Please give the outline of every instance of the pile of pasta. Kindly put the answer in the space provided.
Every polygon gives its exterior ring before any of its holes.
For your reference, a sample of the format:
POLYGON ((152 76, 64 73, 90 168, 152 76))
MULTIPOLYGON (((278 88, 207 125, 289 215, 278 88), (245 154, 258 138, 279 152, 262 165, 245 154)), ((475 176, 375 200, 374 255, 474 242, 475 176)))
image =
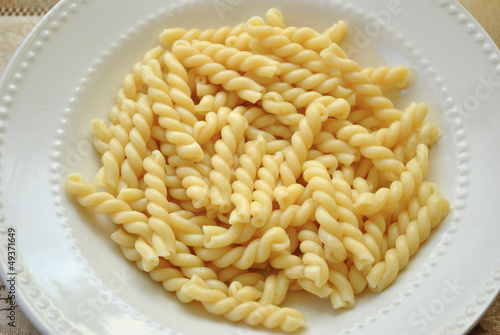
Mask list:
POLYGON ((435 125, 425 121, 429 108, 423 103, 411 103, 403 110, 397 110, 386 94, 386 90, 401 90, 408 85, 411 72, 407 66, 362 68, 338 46, 348 29, 342 20, 321 33, 311 28, 286 26, 279 10, 271 9, 262 17, 255 17, 235 26, 204 30, 166 29, 159 35, 159 45, 146 53, 125 78, 109 114, 110 121, 93 120, 95 149, 100 153, 102 165, 93 184, 85 182, 81 174, 73 173, 66 178, 65 187, 82 205, 98 213, 108 213, 118 229, 111 236, 125 256, 183 302, 199 301, 208 312, 251 325, 292 332, 305 325, 305 317, 296 309, 280 306, 288 291, 306 291, 313 296, 330 299, 333 309, 349 308, 355 305, 355 296, 367 289, 378 293, 389 286, 449 211, 449 204, 433 183, 424 180, 428 169, 429 147, 437 140, 439 133, 435 125))

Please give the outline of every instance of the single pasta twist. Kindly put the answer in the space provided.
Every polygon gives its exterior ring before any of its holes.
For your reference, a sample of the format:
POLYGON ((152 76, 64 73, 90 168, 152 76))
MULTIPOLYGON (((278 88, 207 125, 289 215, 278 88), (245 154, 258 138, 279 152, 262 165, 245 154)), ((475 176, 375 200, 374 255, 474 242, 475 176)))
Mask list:
POLYGON ((276 27, 282 28, 286 28, 286 24, 285 24, 283 15, 282 14, 279 10, 275 8, 272 8, 267 11, 266 10, 265 19, 266 23, 271 26, 276 27))
POLYGON ((169 28, 162 31, 159 36, 159 42, 166 47, 172 47, 175 42, 179 40, 191 41, 195 40, 202 41, 208 41, 214 43, 224 43, 230 36, 236 37, 242 34, 244 31, 245 24, 237 24, 235 27, 224 26, 217 29, 208 29, 204 30, 194 29, 187 30, 180 28, 169 28))
POLYGON ((346 81, 351 84, 354 91, 362 96, 358 105, 362 108, 366 107, 372 110, 375 116, 382 120, 389 122, 397 121, 401 119, 401 111, 395 109, 392 102, 388 98, 384 97, 379 87, 373 84, 369 76, 365 73, 361 72, 361 67, 354 61, 348 58, 344 52, 337 44, 333 44, 321 52, 321 56, 331 67, 339 70, 346 81))
POLYGON ((221 88, 217 85, 213 84, 209 82, 206 76, 202 76, 197 74, 196 70, 194 68, 190 70, 187 72, 195 75, 194 84, 194 89, 193 91, 196 96, 200 99, 201 99, 206 96, 213 96, 217 94, 221 88))
POLYGON ((382 145, 376 136, 368 131, 367 129, 361 126, 352 124, 348 121, 341 122, 338 122, 338 129, 330 128, 337 138, 347 143, 353 147, 358 148, 362 156, 370 159, 375 167, 382 171, 386 171, 395 176, 399 176, 405 169, 405 165, 396 159, 393 152, 388 148, 382 145))
POLYGON ((262 101, 262 105, 263 109, 269 113, 277 115, 288 115, 293 114, 298 112, 295 106, 288 102, 284 101, 283 97, 279 93, 275 92, 268 92, 263 96, 262 101))
POLYGON ((228 70, 224 65, 217 63, 210 57, 202 53, 187 42, 181 40, 174 43, 172 47, 172 52, 181 63, 187 68, 195 68, 198 74, 205 76, 213 83, 221 86, 228 91, 234 91, 238 96, 244 100, 254 103, 261 99, 265 91, 265 88, 249 78, 242 76, 237 72, 232 70, 228 70))
POLYGON ((254 51, 251 46, 251 45, 255 39, 251 36, 245 31, 237 36, 228 36, 226 40, 225 41, 225 45, 229 47, 235 48, 242 51, 254 51))
POLYGON ((350 185, 343 175, 341 171, 336 170, 328 174, 332 176, 332 184, 335 190, 335 201, 338 207, 338 216, 341 221, 349 224, 359 229, 361 220, 361 215, 357 214, 354 208, 354 203, 352 200, 352 195, 353 191, 350 185))
POLYGON ((428 108, 426 104, 422 103, 419 104, 415 103, 411 103, 403 112, 401 116, 401 120, 393 122, 390 126, 377 130, 376 136, 382 145, 389 148, 393 148, 394 146, 403 142, 412 134, 416 132, 422 124, 428 112, 428 108))
POLYGON ((221 138, 215 144, 216 154, 212 156, 211 163, 213 168, 210 172, 209 176, 212 183, 210 191, 210 199, 212 204, 218 207, 220 213, 224 214, 230 212, 232 208, 231 203, 231 184, 233 177, 234 154, 239 143, 243 137, 246 126, 246 119, 240 113, 232 111, 228 116, 228 124, 221 129, 221 138))
POLYGON ((171 52, 165 52, 161 59, 165 65, 165 70, 167 73, 165 81, 169 87, 169 94, 175 108, 178 113, 182 113, 184 111, 179 111, 179 108, 183 108, 193 115, 190 122, 186 120, 183 121, 192 127, 197 120, 194 115, 196 113, 195 109, 195 105, 191 97, 191 89, 188 84, 189 80, 187 71, 171 52))
MULTIPOLYGON (((167 158, 166 175, 166 180, 167 192, 170 197, 175 201, 179 201, 179 207, 181 202, 187 201, 192 202, 192 199, 189 198, 186 191, 182 185, 182 176, 177 175, 177 170, 179 162, 186 162, 192 163, 192 161, 188 159, 183 158, 178 155, 173 145, 167 145, 165 144, 161 146, 161 153, 167 158), (172 164, 178 164, 175 166, 172 164)), ((191 167, 195 167, 197 165, 186 164, 191 167)))
POLYGON ((365 244, 369 248, 371 253, 374 257, 374 263, 378 263, 382 258, 384 254, 387 249, 387 237, 384 237, 388 225, 386 219, 380 212, 367 218, 362 224, 363 229, 365 232, 365 244))
POLYGON ((345 22, 341 20, 340 20, 324 31, 323 34, 329 38, 332 44, 334 43, 336 44, 340 44, 340 43, 344 37, 347 32, 347 26, 345 22))
POLYGON ((255 39, 250 42, 250 47, 259 53, 264 54, 273 54, 283 59, 288 62, 297 64, 304 68, 316 73, 330 73, 330 67, 319 55, 316 51, 308 49, 298 43, 292 43, 286 35, 281 34, 283 29, 266 25, 263 19, 259 17, 253 17, 246 22, 246 32, 255 39))
MULTIPOLYGON (((92 184, 86 183, 82 175, 78 173, 72 173, 67 178, 65 182, 65 187, 69 193, 75 195, 78 201, 82 206, 92 208, 95 212, 100 214, 117 213, 131 211, 130 206, 125 201, 117 199, 114 196, 107 192, 99 192, 92 184)), ((146 222, 144 214, 137 212, 136 214, 136 219, 141 218, 141 221, 146 222)))
POLYGON ((377 263, 370 271, 366 277, 371 290, 377 292, 381 291, 393 282, 400 270, 406 267, 410 257, 414 255, 420 246, 428 237, 431 230, 435 228, 449 211, 449 204, 447 200, 439 195, 432 195, 428 200, 426 205, 419 210, 416 220, 411 221, 406 228, 405 234, 399 236, 396 240, 395 247, 388 250, 385 254, 384 261, 377 263))
POLYGON ((288 38, 291 43, 296 43, 302 45, 306 49, 313 50, 318 52, 324 49, 330 45, 331 41, 329 37, 309 27, 294 27, 290 26, 283 29, 280 33, 288 38))
POLYGON ((244 73, 251 73, 257 76, 267 78, 271 78, 279 73, 281 68, 281 63, 264 55, 260 55, 247 51, 242 51, 235 48, 228 47, 222 44, 216 44, 205 41, 199 41, 192 43, 192 46, 197 49, 203 54, 208 56, 214 61, 223 65, 229 70, 238 71, 244 73))
POLYGON ((327 111, 325 107, 317 102, 308 107, 305 114, 299 122, 299 129, 292 136, 291 141, 291 145, 285 154, 285 162, 280 167, 280 176, 285 186, 293 185, 302 172, 302 165, 306 160, 307 156, 307 152, 312 146, 314 137, 320 132, 322 124, 328 117, 327 111))
POLYGON ((261 165, 263 154, 264 156, 266 150, 265 141, 261 136, 255 141, 249 141, 245 143, 245 153, 239 157, 239 162, 240 166, 234 172, 235 179, 231 185, 233 192, 231 195, 231 201, 234 206, 234 210, 230 213, 229 222, 231 224, 239 223, 246 224, 250 222, 250 206, 254 189, 254 185, 257 175, 257 171, 261 165))
POLYGON ((307 223, 299 228, 298 239, 300 242, 299 248, 303 255, 302 259, 304 263, 303 276, 302 278, 295 275, 292 269, 285 270, 285 275, 292 279, 298 279, 299 285, 310 292, 321 297, 325 297, 333 292, 333 289, 324 287, 328 283, 330 269, 326 261, 326 257, 321 240, 318 235, 318 228, 313 223, 307 223), (302 279, 313 281, 315 288, 313 288, 302 279))
POLYGON ((176 234, 177 240, 188 247, 196 247, 203 246, 204 240, 203 227, 210 226, 215 226, 217 225, 216 221, 204 215, 195 215, 192 211, 184 210, 179 210, 176 212, 170 212, 170 224, 176 234))
POLYGON ((390 217, 390 225, 388 225, 386 239, 387 248, 385 251, 396 246, 396 241, 399 236, 405 232, 410 222, 417 219, 418 214, 422 207, 426 206, 430 197, 434 195, 438 195, 437 188, 433 183, 424 181, 418 189, 415 195, 411 197, 408 201, 400 203, 393 209, 387 212, 386 217, 386 222, 390 217))
POLYGON ((95 147, 98 152, 102 155, 109 150, 109 141, 113 138, 113 134, 107 126, 104 121, 95 119, 91 122, 93 133, 93 142, 95 147))
MULTIPOLYGON (((330 178, 325 168, 316 162, 311 161, 306 163, 308 169, 306 178, 310 178, 309 173, 318 173, 318 176, 313 176, 308 182, 312 190, 314 190, 313 197, 319 204, 316 216, 317 223, 325 222, 325 226, 320 226, 320 230, 330 227, 328 233, 336 233, 335 237, 340 238, 346 250, 350 252, 355 265, 360 271, 373 263, 375 259, 366 243, 367 242, 359 228, 358 219, 352 212, 353 206, 352 202, 345 198, 345 194, 335 191, 333 179, 330 178), (324 208, 320 208, 320 206, 326 207, 327 202, 331 203, 329 214, 325 215, 324 208), (336 225, 334 220, 341 220, 336 225), (337 231, 340 224, 341 232, 337 231)), ((347 185, 339 185, 338 181, 334 183, 342 187, 347 185)))
POLYGON ((354 290, 349 279, 349 274, 345 263, 336 263, 330 270, 329 281, 334 289, 333 293, 330 295, 330 299, 333 309, 348 308, 353 307, 355 303, 354 290))
POLYGON ((370 67, 362 69, 362 72, 368 75, 374 85, 379 85, 385 87, 395 87, 401 89, 407 86, 410 79, 410 69, 406 66, 402 65, 398 65, 393 67, 389 66, 384 66, 377 68, 370 67))
POLYGON ((250 204, 251 226, 256 228, 263 227, 270 217, 273 209, 273 199, 274 195, 273 192, 280 175, 280 167, 283 163, 284 158, 282 153, 280 152, 273 155, 264 155, 262 158, 262 165, 257 172, 258 178, 254 184, 254 191, 252 194, 252 201, 250 204))
POLYGON ((125 159, 124 147, 128 141, 128 135, 122 127, 118 125, 110 129, 112 136, 108 143, 106 151, 101 156, 102 166, 97 173, 94 181, 97 186, 106 188, 111 192, 115 191, 119 185, 119 181, 122 179, 120 173, 120 167, 125 159))
POLYGON ((165 50, 162 46, 156 46, 145 53, 142 60, 134 64, 132 73, 125 76, 123 80, 123 85, 121 89, 117 92, 116 99, 116 105, 111 109, 110 114, 110 119, 116 124, 116 119, 115 115, 118 110, 123 107, 125 101, 129 100, 133 101, 137 101, 139 93, 145 93, 140 91, 142 91, 144 83, 140 74, 140 69, 142 65, 148 64, 150 60, 154 59, 158 59, 165 50))
POLYGON ((342 262, 347 258, 347 253, 346 246, 342 243, 343 235, 343 231, 341 226, 338 221, 338 210, 335 201, 335 192, 326 168, 319 163, 314 161, 309 161, 304 164, 304 171, 303 176, 308 186, 313 192, 312 197, 318 205, 315 215, 315 218, 319 225, 318 234, 320 239, 324 245, 326 259, 333 263, 342 262))
MULTIPOLYGON (((133 72, 124 77, 123 82, 122 81, 123 86, 118 92, 116 98, 116 103, 111 110, 110 116, 116 114, 116 111, 120 109, 124 102, 129 99, 136 101, 139 93, 140 93, 144 83, 140 76, 136 77, 133 72)), ((138 66, 142 65, 142 62, 138 62, 137 65, 138 66)), ((114 117, 110 117, 112 121, 117 119, 114 117)))
POLYGON ((103 166, 96 176, 95 185, 107 188, 110 192, 117 191, 123 187, 138 187, 138 177, 142 172, 142 160, 148 152, 147 145, 151 138, 151 133, 150 128, 153 122, 153 114, 147 100, 145 95, 140 94, 137 102, 128 100, 124 106, 124 110, 119 112, 117 116, 116 124, 112 126, 108 133, 98 121, 94 121, 94 135, 102 141, 107 137, 107 150, 102 154, 101 159, 103 166))
POLYGON ((124 183, 130 187, 138 187, 139 183, 139 178, 143 172, 142 162, 148 153, 147 143, 148 143, 151 137, 151 128, 153 121, 153 112, 146 103, 146 97, 141 95, 142 103, 137 105, 137 112, 130 117, 128 113, 122 112, 120 114, 121 124, 129 122, 131 127, 129 134, 130 142, 125 145, 124 150, 125 157, 126 157, 121 166, 121 171, 124 183))
MULTIPOLYGON (((158 151, 154 151, 151 156, 146 157, 143 163, 145 172, 144 181, 148 187, 146 189, 144 193, 148 202, 146 208, 150 215, 148 223, 153 231, 152 238, 152 246, 155 250, 158 256, 168 259, 176 253, 175 245, 176 237, 169 223, 170 219, 168 210, 169 206, 167 198, 166 175, 165 169, 166 163, 164 156, 158 151)), ((154 263, 153 267, 159 265, 154 263)))
POLYGON ((158 124, 165 129, 165 135, 167 140, 171 143, 175 145, 177 153, 181 156, 196 161, 201 161, 204 155, 200 145, 196 142, 191 133, 182 121, 180 115, 173 107, 173 103, 170 97, 167 84, 163 81, 161 73, 155 68, 159 67, 159 62, 151 61, 147 66, 143 66, 141 73, 144 81, 148 87, 148 96, 153 99, 152 110, 158 117, 158 124))
POLYGON ((210 312, 217 315, 222 315, 229 320, 234 321, 243 321, 250 325, 261 325, 269 329, 279 328, 286 332, 292 332, 305 324, 305 317, 299 312, 294 309, 288 308, 281 308, 277 306, 269 304, 262 304, 254 301, 242 302, 233 297, 229 297, 223 292, 215 288, 211 288, 208 281, 204 281, 200 278, 195 276, 182 289, 183 293, 197 301, 201 301, 206 309, 210 312))
POLYGON ((110 194, 106 192, 98 192, 94 186, 85 182, 82 175, 75 173, 68 176, 65 183, 65 187, 70 193, 75 195, 81 206, 92 208, 96 213, 105 214, 110 214, 113 222, 117 224, 121 224, 126 231, 130 233, 139 235, 135 242, 134 247, 142 258, 142 262, 148 270, 152 264, 158 265, 158 257, 151 245, 153 231, 148 224, 148 218, 144 213, 133 211, 127 203, 114 197, 110 194))
POLYGON ((227 290, 227 294, 224 290, 224 292, 230 297, 236 298, 240 302, 259 301, 263 294, 261 284, 261 280, 259 283, 258 288, 254 286, 250 285, 245 285, 238 281, 232 281, 227 290))
POLYGON ((280 83, 284 82, 309 92, 316 92, 325 95, 329 95, 336 98, 342 98, 349 102, 351 105, 355 105, 356 98, 354 93, 351 89, 347 88, 347 84, 343 78, 337 73, 333 75, 322 73, 314 73, 308 69, 302 68, 292 63, 282 63, 280 74, 279 72, 280 83))

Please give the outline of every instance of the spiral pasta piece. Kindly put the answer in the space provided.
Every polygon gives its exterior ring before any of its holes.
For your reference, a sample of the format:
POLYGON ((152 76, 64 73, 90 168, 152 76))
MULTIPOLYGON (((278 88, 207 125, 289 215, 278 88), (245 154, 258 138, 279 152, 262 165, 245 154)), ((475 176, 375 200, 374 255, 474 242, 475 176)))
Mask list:
POLYGON ((367 276, 370 289, 377 292, 382 290, 393 282, 399 271, 403 269, 407 265, 409 258, 415 254, 421 243, 427 239, 431 230, 436 227, 449 210, 449 204, 447 200, 442 197, 437 195, 433 195, 429 199, 426 206, 421 208, 418 213, 416 220, 410 222, 406 228, 406 233, 397 237, 395 247, 388 250, 385 254, 384 261, 378 263, 372 268, 367 276))
POLYGON ((279 84, 286 83, 302 89, 306 91, 310 94, 314 92, 320 93, 325 96, 331 96, 337 98, 342 98, 349 102, 351 106, 354 105, 356 101, 355 93, 351 89, 346 87, 348 85, 343 78, 337 73, 332 75, 323 73, 316 73, 292 63, 284 63, 279 74, 280 81, 279 84))
POLYGON ((143 66, 141 71, 145 84, 148 85, 148 95, 153 99, 152 110, 158 117, 159 125, 165 128, 165 135, 167 140, 176 146, 176 149, 180 156, 198 161, 203 160, 203 152, 200 146, 194 139, 188 130, 181 121, 179 114, 173 107, 173 102, 169 95, 169 90, 167 85, 160 76, 162 75, 153 69, 157 66, 155 62, 151 61, 147 66, 143 66))
POLYGON ((195 68, 199 74, 207 77, 214 84, 221 84, 226 90, 236 92, 241 99, 254 103, 261 99, 265 89, 260 85, 251 79, 243 76, 237 72, 232 70, 228 70, 225 66, 219 63, 215 63, 214 60, 207 55, 203 54, 197 49, 190 45, 179 40, 172 47, 172 53, 181 61, 183 65, 189 68, 195 68))
POLYGON ((386 128, 379 129, 376 133, 376 135, 382 145, 391 148, 407 139, 412 134, 421 128, 423 122, 428 112, 428 108, 425 104, 421 103, 420 104, 412 103, 403 111, 400 121, 396 121, 386 128))
POLYGON ((340 70, 345 80, 350 83, 355 91, 363 96, 362 100, 359 104, 359 106, 369 108, 373 110, 374 115, 383 120, 391 122, 399 120, 401 117, 402 112, 394 108, 393 103, 388 98, 384 97, 380 89, 372 83, 371 79, 367 74, 362 72, 360 66, 354 61, 348 58, 344 51, 336 44, 332 44, 331 46, 321 51, 322 58, 331 66, 336 69, 340 70))
POLYGON ((330 39, 331 43, 340 44, 340 43, 347 32, 347 26, 345 22, 341 20, 340 20, 324 31, 323 30, 323 34, 327 36, 330 39))
POLYGON ((401 89, 407 86, 409 81, 410 69, 406 66, 398 65, 394 67, 387 66, 383 66, 378 68, 365 68, 361 71, 368 75, 374 85, 378 85, 386 87, 395 87, 401 89))
POLYGON ((158 151, 156 151, 144 159, 144 168, 147 172, 144 176, 144 181, 148 187, 145 191, 145 196, 148 201, 147 210, 151 216, 148 218, 148 224, 154 231, 151 238, 153 246, 158 256, 168 259, 175 254, 175 244, 176 238, 174 232, 169 224, 170 220, 168 209, 169 207, 167 199, 166 177, 165 168, 166 164, 164 156, 158 151))
MULTIPOLYGON (((246 22, 246 32, 255 39, 251 44, 251 47, 257 50, 261 53, 266 54, 271 53, 284 59, 289 62, 298 64, 314 72, 329 73, 329 67, 319 55, 316 51, 307 48, 301 44, 295 42, 291 42, 289 37, 281 33, 280 28, 266 25, 263 19, 259 17, 253 17, 246 22)), ((316 34, 326 43, 328 39, 320 34, 316 34)))
POLYGON ((279 328, 286 332, 292 332, 305 324, 305 318, 301 313, 291 308, 282 308, 269 304, 265 305, 257 302, 239 302, 234 298, 230 298, 222 292, 215 289, 211 289, 207 283, 194 276, 190 282, 183 288, 183 292, 194 300, 201 301, 207 310, 216 315, 222 315, 232 321, 243 321, 250 325, 261 325, 270 329, 279 328))
POLYGON ((197 49, 203 54, 209 56, 213 61, 224 65, 227 69, 237 71, 244 73, 249 73, 266 78, 271 78, 280 72, 281 68, 281 63, 266 56, 262 55, 256 55, 249 51, 242 51, 235 48, 228 47, 222 44, 216 44, 208 42, 201 42, 199 41, 192 44, 193 47, 197 49))
POLYGON ((217 29, 207 29, 203 31, 198 29, 187 30, 180 28, 169 28, 162 31, 159 36, 159 42, 166 47, 171 47, 178 40, 194 41, 195 39, 201 41, 207 41, 215 43, 224 43, 229 37, 241 35, 244 31, 244 24, 242 23, 234 27, 224 26, 217 29))
POLYGON ((377 137, 367 131, 364 127, 357 125, 350 125, 347 120, 344 124, 335 134, 337 138, 344 141, 354 147, 358 147, 362 156, 370 159, 379 170, 391 172, 395 175, 400 175, 405 169, 404 165, 396 159, 393 152, 381 144, 377 137))
POLYGON ((235 207, 231 213, 229 219, 229 224, 242 223, 249 223, 251 219, 250 212, 251 205, 253 198, 254 186, 257 175, 258 168, 260 167, 265 150, 265 141, 261 136, 258 140, 245 143, 245 153, 239 157, 239 162, 240 166, 234 171, 235 179, 231 186, 233 191, 231 197, 231 201, 235 207))
POLYGON ((246 125, 245 120, 241 114, 233 112, 228 115, 228 124, 221 129, 221 139, 215 143, 216 154, 212 156, 211 161, 213 169, 210 173, 210 178, 212 185, 210 192, 211 203, 219 207, 220 213, 228 213, 231 209, 231 184, 232 178, 233 156, 235 153, 237 145, 243 136, 246 125))
POLYGON ((319 236, 325 247, 325 253, 328 260, 334 263, 343 262, 347 257, 347 253, 346 246, 342 243, 343 233, 342 228, 337 220, 338 218, 337 206, 335 202, 335 191, 332 184, 329 180, 330 178, 327 171, 321 164, 314 162, 308 162, 305 167, 304 178, 313 192, 312 197, 318 203, 318 207, 316 211, 315 217, 320 227, 318 231, 319 236))

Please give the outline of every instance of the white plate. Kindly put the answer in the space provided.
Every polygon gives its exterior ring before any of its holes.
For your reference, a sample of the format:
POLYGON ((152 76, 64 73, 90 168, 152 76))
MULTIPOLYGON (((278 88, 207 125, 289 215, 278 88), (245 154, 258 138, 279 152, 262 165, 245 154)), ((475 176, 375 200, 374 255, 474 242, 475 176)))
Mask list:
POLYGON ((358 298, 356 308, 333 312, 328 302, 309 297, 305 301, 292 294, 285 304, 298 307, 309 320, 303 334, 401 334, 464 333, 473 326, 494 299, 500 287, 499 244, 500 229, 497 202, 500 197, 500 180, 497 176, 500 115, 500 51, 470 15, 453 0, 327 1, 263 1, 221 0, 184 2, 156 0, 138 2, 134 0, 62 0, 39 24, 22 45, 3 75, 0 89, 1 189, 0 255, 3 280, 11 278, 7 260, 9 227, 15 230, 16 272, 16 300, 37 327, 46 334, 156 334, 160 333, 205 334, 259 334, 268 332, 208 315, 196 304, 184 305, 125 259, 109 237, 112 226, 106 216, 94 217, 79 209, 60 185, 67 172, 80 171, 91 181, 99 164, 89 138, 90 120, 96 117, 105 118, 123 77, 148 48, 154 46, 159 32, 165 27, 206 28, 242 22, 254 15, 263 15, 269 7, 282 9, 288 24, 324 29, 339 19, 347 20, 350 30, 344 48, 363 65, 404 64, 414 67, 420 74, 419 80, 398 103, 399 107, 412 100, 428 102, 432 110, 430 117, 443 128, 443 136, 433 150, 430 179, 437 182, 441 191, 451 201, 452 211, 390 288, 379 294, 368 293, 358 298))

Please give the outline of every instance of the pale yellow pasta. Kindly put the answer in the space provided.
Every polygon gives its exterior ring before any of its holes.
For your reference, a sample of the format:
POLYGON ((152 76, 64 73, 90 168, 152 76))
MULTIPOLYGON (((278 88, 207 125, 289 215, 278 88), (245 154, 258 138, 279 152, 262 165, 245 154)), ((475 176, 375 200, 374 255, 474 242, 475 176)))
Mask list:
POLYGON ((329 28, 324 31, 322 33, 328 37, 332 43, 338 44, 340 43, 347 32, 347 26, 345 22, 341 20, 340 20, 329 28))
POLYGON ((269 9, 264 18, 254 17, 236 26, 205 30, 174 28, 165 29, 159 36, 159 45, 150 49, 125 77, 109 113, 109 122, 92 120, 95 147, 102 164, 91 185, 78 172, 68 176, 64 185, 81 205, 101 214, 108 214, 117 228, 111 237, 125 257, 184 303, 198 302, 209 312, 235 322, 292 332, 306 325, 305 316, 297 310, 281 306, 288 291, 301 291, 329 301, 333 309, 354 307, 356 295, 368 290, 378 293, 390 285, 450 210, 448 201, 438 194, 437 186, 425 180, 429 167, 429 151, 440 135, 434 123, 424 121, 430 109, 423 103, 411 103, 403 111, 396 109, 386 94, 412 88, 412 70, 405 66, 362 68, 343 51, 340 44, 347 31, 346 23, 340 20, 322 32, 306 27, 287 26, 279 9, 269 9))
MULTIPOLYGON (((227 45, 211 43, 207 41, 196 41, 191 44, 203 54, 209 56, 213 61, 224 65, 227 69, 232 70, 239 71, 246 74, 249 73, 266 78, 271 78, 281 72, 281 63, 266 56, 253 54, 252 52, 239 50, 235 48, 226 47, 227 45)), ((186 60, 187 64, 190 61, 186 60)))
POLYGON ((191 41, 195 39, 205 41, 209 41, 215 43, 224 43, 226 39, 232 36, 238 36, 244 33, 244 24, 240 24, 232 28, 227 26, 216 29, 209 29, 202 31, 198 29, 192 29, 188 31, 184 29, 180 28, 173 28, 165 29, 159 36, 159 42, 165 46, 170 47, 178 40, 182 40, 191 41))
POLYGON ((148 200, 147 209, 150 215, 148 222, 150 226, 154 231, 151 238, 153 247, 157 255, 169 259, 175 252, 175 236, 173 231, 169 224, 170 220, 168 211, 169 207, 168 202, 166 199, 167 193, 167 189, 165 185, 166 174, 165 169, 166 162, 161 152, 155 151, 144 160, 144 168, 147 172, 144 176, 144 180, 148 187, 144 192, 147 200, 148 200))
POLYGON ((349 59, 343 50, 337 44, 334 44, 320 52, 322 57, 330 66, 339 70, 346 81, 351 83, 354 91, 361 95, 360 107, 365 108, 369 108, 373 110, 374 115, 384 121, 393 122, 401 119, 402 112, 394 108, 393 103, 388 98, 384 97, 380 89, 376 85, 372 83, 370 78, 367 74, 362 72, 360 66, 354 61, 349 59))
POLYGON ((385 87, 389 87, 393 86, 400 89, 404 88, 408 84, 410 77, 410 70, 407 66, 400 65, 393 67, 388 66, 384 66, 377 68, 364 68, 363 72, 369 75, 371 80, 373 84, 377 85, 377 84, 385 87))
POLYGON ((213 59, 207 55, 201 53, 198 49, 179 39, 172 47, 172 53, 181 61, 183 65, 189 68, 195 68, 200 75, 206 76, 213 84, 220 85, 228 91, 233 91, 237 93, 239 97, 247 101, 254 103, 260 100, 265 89, 260 85, 251 79, 243 76, 233 70, 229 70, 223 65, 219 63, 215 63, 213 59))
POLYGON ((242 224, 249 223, 251 219, 250 209, 253 198, 254 186, 257 175, 257 169, 261 166, 262 158, 265 152, 265 140, 261 137, 254 141, 247 141, 245 144, 245 153, 239 157, 239 162, 240 166, 234 171, 234 175, 235 179, 231 185, 233 192, 231 196, 231 201, 235 208, 231 213, 229 219, 229 224, 242 224))
POLYGON ((272 8, 267 11, 265 15, 265 20, 268 25, 281 28, 285 28, 286 26, 282 12, 275 8, 272 8))

